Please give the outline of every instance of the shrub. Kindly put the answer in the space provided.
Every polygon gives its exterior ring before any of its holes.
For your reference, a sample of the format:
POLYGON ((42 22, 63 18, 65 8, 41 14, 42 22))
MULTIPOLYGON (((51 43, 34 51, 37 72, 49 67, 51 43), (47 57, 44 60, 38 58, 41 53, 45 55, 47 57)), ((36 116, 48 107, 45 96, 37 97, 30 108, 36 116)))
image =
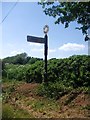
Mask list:
POLYGON ((58 98, 66 94, 72 90, 74 88, 70 87, 67 87, 62 84, 64 83, 55 82, 57 83, 48 82, 50 83, 46 84, 45 83, 40 85, 37 90, 37 94, 41 96, 43 96, 55 99, 60 99, 58 98))
MULTIPOLYGON (((48 62, 47 81, 54 83, 59 82, 63 83, 65 87, 73 86, 74 88, 81 87, 85 87, 83 86, 87 87, 90 86, 89 79, 90 78, 89 65, 90 60, 87 59, 90 58, 86 55, 81 55, 83 56, 78 55, 76 56, 72 56, 68 58, 62 59, 54 59, 48 60, 48 62)), ((41 61, 37 60, 37 61, 34 62, 36 63, 30 64, 21 65, 15 64, 17 65, 11 64, 6 64, 4 68, 5 73, 3 77, 7 77, 9 79, 15 79, 21 81, 23 80, 27 82, 27 83, 34 82, 41 83, 43 79, 44 71, 45 73, 44 69, 44 65, 43 61, 41 61)))

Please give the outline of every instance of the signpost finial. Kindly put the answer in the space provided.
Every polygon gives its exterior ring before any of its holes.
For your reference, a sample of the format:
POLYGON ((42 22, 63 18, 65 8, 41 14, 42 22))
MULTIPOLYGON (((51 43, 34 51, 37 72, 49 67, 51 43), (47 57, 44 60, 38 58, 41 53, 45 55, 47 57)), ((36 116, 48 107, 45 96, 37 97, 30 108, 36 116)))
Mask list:
POLYGON ((43 29, 43 31, 46 35, 47 34, 49 30, 49 26, 47 25, 45 25, 43 29))

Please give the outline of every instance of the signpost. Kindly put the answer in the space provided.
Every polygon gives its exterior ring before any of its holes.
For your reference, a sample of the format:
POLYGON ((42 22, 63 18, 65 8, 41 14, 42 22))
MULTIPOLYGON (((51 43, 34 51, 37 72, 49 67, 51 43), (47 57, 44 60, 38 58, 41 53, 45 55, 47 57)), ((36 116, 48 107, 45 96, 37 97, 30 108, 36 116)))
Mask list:
POLYGON ((45 37, 44 38, 40 37, 31 36, 27 36, 27 40, 28 42, 32 42, 44 44, 44 48, 45 62, 45 69, 44 78, 44 82, 47 83, 47 62, 48 48, 48 38, 47 34, 49 30, 49 29, 48 25, 45 25, 43 29, 44 34, 45 32, 45 37))
POLYGON ((45 48, 44 46, 45 50, 44 48, 45 61, 45 68, 44 79, 47 84, 47 60, 48 48, 48 37, 46 33, 45 38, 45 46, 44 44, 45 48))
POLYGON ((45 43, 45 42, 44 38, 31 36, 27 36, 27 41, 30 42, 41 43, 45 43))

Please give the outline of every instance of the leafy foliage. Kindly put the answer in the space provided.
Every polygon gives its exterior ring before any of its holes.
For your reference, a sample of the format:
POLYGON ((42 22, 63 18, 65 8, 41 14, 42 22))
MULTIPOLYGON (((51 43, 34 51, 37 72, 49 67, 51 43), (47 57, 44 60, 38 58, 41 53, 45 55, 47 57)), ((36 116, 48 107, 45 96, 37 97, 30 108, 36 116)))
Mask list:
POLYGON ((15 55, 17 56, 8 57, 3 59, 3 63, 12 64, 10 63, 14 64, 18 64, 23 65, 28 63, 32 64, 36 62, 38 60, 43 60, 39 58, 35 58, 27 56, 27 54, 26 53, 22 53, 20 54, 15 55))
POLYGON ((38 61, 33 64, 28 66, 26 70, 26 75, 25 73, 26 77, 26 82, 36 82, 41 83, 43 78, 43 62, 42 61, 38 61))
POLYGON ((66 28, 68 27, 70 22, 74 21, 78 21, 76 22, 81 25, 80 29, 78 26, 77 29, 82 30, 82 33, 86 34, 87 32, 87 30, 90 26, 90 1, 88 2, 57 2, 59 3, 52 2, 48 2, 42 1, 44 2, 39 2, 40 6, 41 4, 43 9, 44 9, 44 13, 47 15, 54 17, 56 19, 55 24, 59 24, 61 23, 65 25, 65 29, 66 28))
MULTIPOLYGON (((72 56, 68 58, 62 59, 52 59, 48 60, 48 79, 47 77, 48 82, 54 82, 52 83, 59 82, 64 83, 62 84, 68 87, 69 86, 73 86, 75 88, 83 86, 89 86, 89 80, 90 74, 89 70, 90 64, 89 66, 90 60, 89 56, 85 55, 81 56, 80 55, 76 56, 72 56)), ((9 79, 16 79, 20 81, 25 80, 23 81, 30 82, 36 82, 41 83, 43 79, 44 69, 44 65, 43 61, 41 61, 37 60, 35 63, 31 64, 20 65, 8 64, 5 65, 6 77, 9 79)))
POLYGON ((70 86, 68 87, 63 84, 64 83, 58 82, 54 82, 56 83, 49 82, 48 85, 44 83, 45 84, 41 84, 37 90, 37 93, 38 95, 47 97, 57 99, 60 97, 61 97, 69 92, 74 88, 70 86))
MULTIPOLYGON (((68 93, 70 90, 82 87, 85 88, 90 86, 89 77, 90 79, 90 74, 89 70, 90 64, 90 56, 86 55, 75 55, 68 58, 60 59, 52 59, 48 60, 48 66, 47 79, 48 83, 46 84, 41 84, 41 86, 39 88, 37 93, 40 95, 44 95, 48 97, 57 99, 64 94, 68 93)), ((38 60, 35 61, 37 62, 29 64, 31 63, 22 65, 16 64, 5 64, 4 68, 4 72, 5 70, 6 74, 3 74, 3 77, 7 77, 6 78, 11 80, 11 81, 15 80, 24 81, 28 83, 34 82, 38 83, 42 83, 42 82, 44 78, 44 61, 38 60)))
POLYGON ((27 55, 26 53, 21 53, 23 54, 17 54, 16 56, 8 57, 3 59, 3 62, 6 63, 19 64, 24 64, 26 60, 25 57, 26 59, 27 55))

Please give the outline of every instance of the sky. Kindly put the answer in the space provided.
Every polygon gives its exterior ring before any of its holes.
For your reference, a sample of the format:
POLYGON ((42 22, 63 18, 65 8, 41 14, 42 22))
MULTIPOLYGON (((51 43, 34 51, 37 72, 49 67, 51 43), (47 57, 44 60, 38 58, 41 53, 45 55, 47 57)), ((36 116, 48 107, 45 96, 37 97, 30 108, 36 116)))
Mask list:
POLYGON ((76 22, 72 22, 69 27, 65 29, 63 24, 56 25, 55 22, 54 24, 55 20, 53 17, 46 16, 41 6, 36 3, 38 2, 18 2, 16 6, 15 6, 7 17, 6 16, 12 7, 15 3, 16 2, 2 2, 2 5, 0 2, 0 9, 1 7, 0 14, 0 23, 0 50, 1 50, 0 54, 0 58, 4 58, 9 56, 13 56, 18 54, 26 52, 28 55, 28 56, 40 58, 44 58, 44 46, 43 44, 27 42, 27 35, 29 35, 39 37, 44 37, 43 28, 46 24, 47 25, 49 26, 48 39, 48 59, 55 58, 65 58, 74 55, 83 55, 88 54, 88 42, 86 42, 84 41, 85 37, 82 33, 81 31, 75 29, 75 27, 79 26, 76 22), (2 21, 5 17, 5 19, 2 23, 2 21))

